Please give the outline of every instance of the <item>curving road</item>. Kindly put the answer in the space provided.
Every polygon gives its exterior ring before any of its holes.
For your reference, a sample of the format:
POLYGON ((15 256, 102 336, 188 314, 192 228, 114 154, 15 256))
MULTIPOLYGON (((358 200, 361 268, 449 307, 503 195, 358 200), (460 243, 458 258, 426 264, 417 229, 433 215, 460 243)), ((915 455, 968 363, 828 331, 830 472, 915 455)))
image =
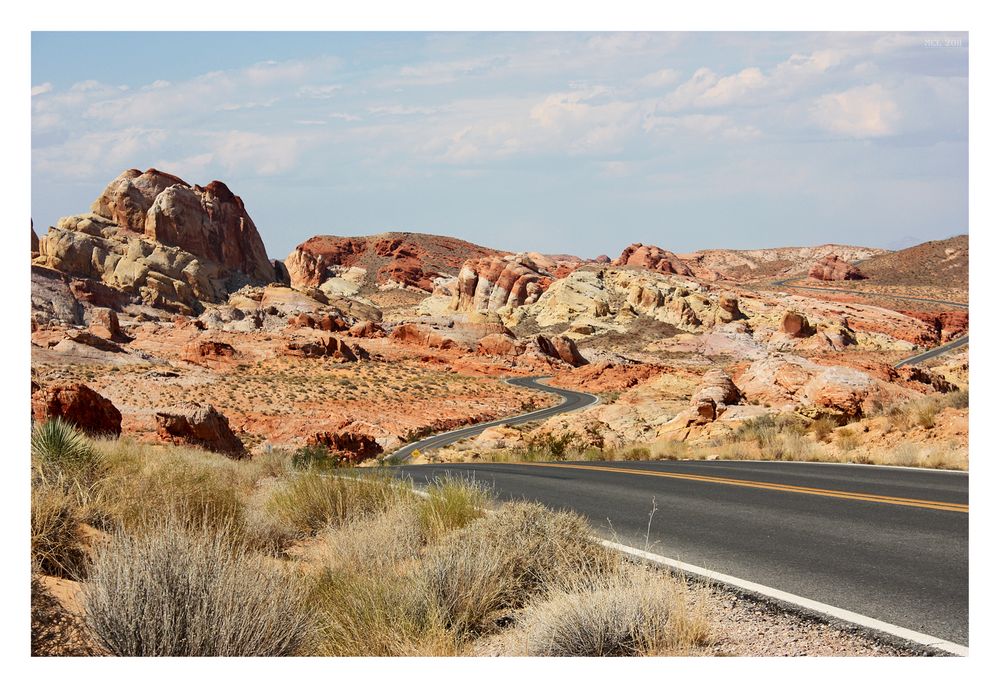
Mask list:
POLYGON ((964 646, 968 644, 968 473, 836 464, 781 462, 637 462, 613 462, 530 464, 445 464, 399 467, 398 471, 419 485, 445 473, 464 474, 494 486, 500 499, 525 499, 581 513, 610 540, 897 625, 964 646))
POLYGON ((581 409, 597 403, 599 399, 595 395, 552 387, 538 382, 543 376, 531 376, 506 379, 507 383, 525 388, 554 394, 562 397, 563 402, 558 405, 516 416, 482 423, 435 435, 409 444, 386 456, 382 461, 391 464, 406 460, 415 452, 421 452, 446 446, 460 440, 475 436, 487 428, 502 425, 517 425, 546 419, 559 414, 581 409))

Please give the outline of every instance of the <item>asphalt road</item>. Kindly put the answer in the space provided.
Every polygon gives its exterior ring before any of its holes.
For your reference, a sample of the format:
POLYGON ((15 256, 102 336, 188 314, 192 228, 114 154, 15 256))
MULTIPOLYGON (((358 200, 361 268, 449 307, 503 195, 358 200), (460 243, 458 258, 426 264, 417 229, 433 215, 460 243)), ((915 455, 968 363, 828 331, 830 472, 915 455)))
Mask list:
POLYGON ((529 499, 551 507, 571 509, 583 515, 609 539, 835 606, 968 646, 968 475, 964 473, 850 465, 782 462, 628 462, 539 464, 446 464, 397 467, 417 484, 449 472, 470 475, 493 486, 501 499, 529 499))
POLYGON ((521 415, 483 423, 440 434, 417 441, 400 448, 383 459, 388 464, 408 459, 414 451, 422 452, 448 445, 459 440, 475 436, 487 428, 500 425, 516 425, 543 420, 555 415, 584 408, 598 401, 598 397, 590 394, 550 387, 538 382, 540 377, 529 377, 511 378, 506 381, 513 385, 554 394, 563 397, 563 403, 521 415))

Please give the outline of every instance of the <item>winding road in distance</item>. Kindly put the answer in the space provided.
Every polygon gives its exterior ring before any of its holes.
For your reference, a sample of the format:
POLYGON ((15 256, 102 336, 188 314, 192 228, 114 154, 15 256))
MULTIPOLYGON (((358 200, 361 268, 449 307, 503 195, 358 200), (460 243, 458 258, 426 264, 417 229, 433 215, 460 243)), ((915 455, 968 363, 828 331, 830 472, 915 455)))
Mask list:
MULTIPOLYGON (((968 310, 969 305, 965 303, 894 294, 875 294, 868 292, 839 288, 798 285, 789 283, 802 277, 792 277, 772 282, 772 286, 793 289, 862 295, 870 297, 876 297, 958 307, 968 310)), ((969 344, 969 335, 965 335, 948 343, 904 359, 894 364, 895 369, 906 365, 915 365, 965 345, 969 344)))
POLYGON ((463 439, 474 437, 487 428, 502 425, 513 426, 543 420, 556 415, 585 408, 598 402, 598 397, 591 394, 547 386, 539 382, 540 377, 530 376, 506 379, 506 383, 525 388, 550 393, 561 397, 563 401, 559 404, 520 415, 482 423, 435 435, 406 445, 385 457, 383 461, 390 464, 398 463, 411 457, 415 451, 420 452, 443 447, 463 439))

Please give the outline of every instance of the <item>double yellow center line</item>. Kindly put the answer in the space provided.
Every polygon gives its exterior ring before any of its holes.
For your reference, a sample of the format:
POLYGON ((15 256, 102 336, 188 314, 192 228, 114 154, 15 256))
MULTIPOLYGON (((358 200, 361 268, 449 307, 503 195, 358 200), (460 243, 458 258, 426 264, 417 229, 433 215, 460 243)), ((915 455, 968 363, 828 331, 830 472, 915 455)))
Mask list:
POLYGON ((835 490, 765 482, 686 473, 600 466, 589 466, 560 463, 535 463, 530 465, 592 471, 619 473, 694 481, 820 496, 843 499, 955 512, 968 513, 969 509, 968 504, 955 503, 835 490))

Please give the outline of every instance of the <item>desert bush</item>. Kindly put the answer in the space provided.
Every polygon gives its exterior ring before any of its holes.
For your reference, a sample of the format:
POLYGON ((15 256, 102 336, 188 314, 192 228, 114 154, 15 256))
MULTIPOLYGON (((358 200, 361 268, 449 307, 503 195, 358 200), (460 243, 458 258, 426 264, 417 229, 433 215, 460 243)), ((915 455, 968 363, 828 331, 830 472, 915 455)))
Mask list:
POLYGON ((419 522, 426 541, 436 540, 446 532, 465 526, 473 520, 481 516, 489 503, 492 495, 486 486, 468 478, 448 474, 435 480, 426 490, 428 496, 418 504, 419 522))
POLYGON ((910 412, 913 425, 926 429, 932 429, 936 422, 937 415, 941 408, 940 399, 930 398, 925 398, 912 403, 910 407, 910 412))
POLYGON ((521 608, 532 597, 551 585, 567 585, 581 576, 613 572, 619 564, 618 556, 597 544, 590 529, 581 516, 567 512, 553 512, 537 504, 510 503, 450 534, 428 552, 419 576, 429 604, 436 609, 444 623, 461 637, 485 632, 506 611, 521 608))
POLYGON ((368 573, 341 569, 335 571, 327 570, 318 579, 311 596, 311 603, 317 611, 318 623, 317 652, 322 655, 341 656, 383 656, 448 655, 456 653, 457 643, 454 636, 421 602, 418 591, 407 578, 385 574, 374 576, 368 573))
POLYGON ((33 565, 44 574, 79 580, 85 572, 86 552, 79 535, 80 514, 77 500, 58 485, 38 484, 31 490, 31 553, 33 565))
POLYGON ((94 637, 109 654, 120 656, 288 656, 304 650, 313 624, 298 579, 280 568, 279 564, 234 545, 235 539, 219 529, 193 530, 169 517, 156 528, 137 534, 121 530, 96 552, 84 590, 85 619, 94 637))
POLYGON ((405 484, 384 474, 368 473, 362 479, 355 475, 331 476, 313 472, 306 472, 292 477, 272 495, 267 505, 268 511, 301 535, 314 535, 327 525, 339 525, 349 520, 377 514, 400 500, 414 498, 405 484))
POLYGON ((333 572, 348 572, 380 577, 400 567, 413 563, 418 558, 425 543, 420 514, 421 503, 414 501, 399 501, 384 512, 370 517, 348 521, 340 526, 327 528, 320 533, 322 545, 318 562, 326 569, 333 572))
POLYGON ((643 460, 651 458, 651 452, 648 447, 640 446, 633 446, 625 448, 621 452, 621 458, 624 460, 643 460))
POLYGON ((525 654, 537 656, 629 656, 685 652, 706 643, 709 636, 709 623, 703 604, 688 605, 689 592, 683 583, 666 575, 654 573, 641 568, 629 567, 626 572, 612 577, 590 580, 580 587, 552 591, 545 600, 528 608, 522 620, 525 654))
POLYGON ((833 430, 837 427, 837 423, 832 419, 828 417, 820 417, 813 421, 810 426, 816 441, 825 441, 829 436, 833 430))
POLYGON ((859 445, 860 441, 854 430, 847 428, 839 428, 835 434, 834 442, 838 449, 845 452, 855 450, 859 445))
POLYGON ((767 414, 748 419, 736 429, 733 439, 737 441, 752 441, 762 448, 774 444, 784 435, 801 435, 805 433, 805 428, 803 422, 797 418, 781 415, 767 414))
POLYGON ((943 400, 943 406, 948 407, 961 409, 969 407, 969 391, 967 387, 953 392, 946 394, 943 400))
POLYGON ((296 450, 293 454, 291 460, 293 468, 300 470, 308 470, 329 471, 341 466, 341 458, 333 454, 325 447, 321 445, 307 445, 296 450))
POLYGON ((575 433, 568 431, 561 433, 546 432, 530 435, 527 441, 528 451, 534 454, 549 457, 556 460, 564 459, 568 451, 581 444, 581 438, 575 433))

